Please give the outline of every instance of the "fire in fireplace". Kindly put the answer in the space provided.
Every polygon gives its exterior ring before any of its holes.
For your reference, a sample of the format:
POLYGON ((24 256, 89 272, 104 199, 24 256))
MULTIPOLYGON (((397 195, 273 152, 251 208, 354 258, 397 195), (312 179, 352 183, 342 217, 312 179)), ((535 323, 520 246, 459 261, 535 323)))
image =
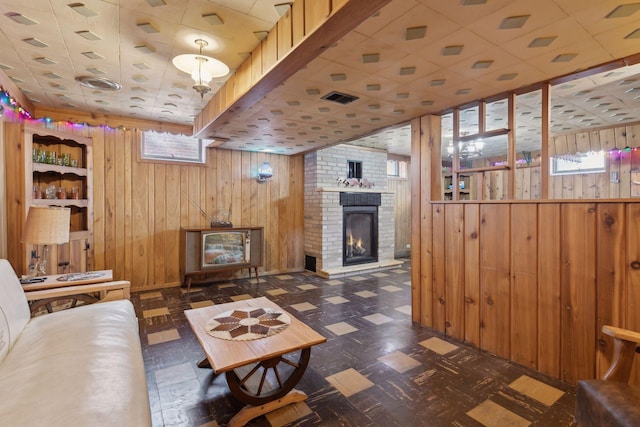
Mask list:
POLYGON ((343 265, 349 265, 373 262, 377 262, 377 206, 345 206, 343 209, 343 265))

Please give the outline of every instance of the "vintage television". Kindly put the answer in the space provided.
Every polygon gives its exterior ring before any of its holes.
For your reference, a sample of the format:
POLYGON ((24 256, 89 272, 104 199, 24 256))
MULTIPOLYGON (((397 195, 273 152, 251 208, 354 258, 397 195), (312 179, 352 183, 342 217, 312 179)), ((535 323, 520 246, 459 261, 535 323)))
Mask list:
POLYGON ((208 269, 225 268, 236 266, 240 267, 251 264, 251 235, 249 230, 239 230, 235 231, 227 230, 221 231, 217 231, 201 231, 201 254, 200 259, 201 263, 200 267, 204 270, 208 269))
POLYGON ((263 227, 219 227, 217 228, 182 228, 180 236, 180 272, 183 284, 189 285, 191 275, 205 275, 230 270, 238 270, 246 268, 253 269, 257 278, 257 268, 263 265, 264 250, 263 227))

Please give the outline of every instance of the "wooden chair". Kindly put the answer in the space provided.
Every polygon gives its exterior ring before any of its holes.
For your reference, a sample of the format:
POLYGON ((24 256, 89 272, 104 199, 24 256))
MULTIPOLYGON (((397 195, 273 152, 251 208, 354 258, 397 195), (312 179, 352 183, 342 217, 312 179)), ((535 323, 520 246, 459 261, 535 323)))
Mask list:
POLYGON ((633 364, 635 353, 640 351, 640 333, 606 325, 602 329, 602 332, 614 338, 614 351, 612 364, 604 376, 603 380, 582 380, 578 382, 576 405, 576 422, 580 427, 603 426, 640 426, 640 386, 629 385, 628 382, 633 364))

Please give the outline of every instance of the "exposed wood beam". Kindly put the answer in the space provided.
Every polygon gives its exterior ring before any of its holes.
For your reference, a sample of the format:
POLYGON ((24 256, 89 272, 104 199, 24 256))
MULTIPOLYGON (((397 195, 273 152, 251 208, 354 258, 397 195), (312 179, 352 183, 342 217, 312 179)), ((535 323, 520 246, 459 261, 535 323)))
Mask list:
MULTIPOLYGON (((237 99, 219 111, 214 108, 204 108, 195 122, 202 124, 200 129, 194 127, 194 134, 204 139, 215 135, 216 124, 227 122, 234 116, 248 109, 326 50, 389 2, 391 0, 348 0, 326 18, 324 22, 312 32, 308 34, 267 72, 249 89, 237 99)), ((225 86, 219 90, 225 92, 225 86)), ((216 101, 215 97, 210 103, 216 101)))
POLYGON ((0 86, 13 97, 16 102, 25 110, 33 116, 35 115, 35 108, 33 104, 7 75, 4 71, 0 70, 0 86))

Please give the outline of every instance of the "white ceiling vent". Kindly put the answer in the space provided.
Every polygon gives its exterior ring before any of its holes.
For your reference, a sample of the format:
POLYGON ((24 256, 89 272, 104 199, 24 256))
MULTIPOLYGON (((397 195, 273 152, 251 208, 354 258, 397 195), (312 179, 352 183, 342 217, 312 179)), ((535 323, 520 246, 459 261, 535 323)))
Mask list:
POLYGON ((351 95, 335 91, 333 91, 321 97, 323 99, 339 103, 344 105, 352 102, 360 98, 351 95))

